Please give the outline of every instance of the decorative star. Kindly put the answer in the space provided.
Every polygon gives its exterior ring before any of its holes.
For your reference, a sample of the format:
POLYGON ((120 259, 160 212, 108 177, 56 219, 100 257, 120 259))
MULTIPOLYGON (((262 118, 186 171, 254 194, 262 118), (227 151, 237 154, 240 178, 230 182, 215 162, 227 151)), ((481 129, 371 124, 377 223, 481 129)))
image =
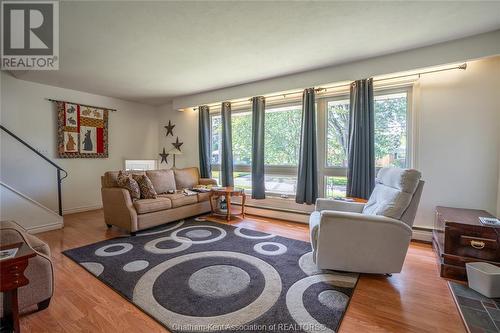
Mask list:
POLYGON ((167 159, 167 158, 169 155, 169 154, 165 152, 165 148, 163 148, 163 152, 158 155, 161 156, 161 160, 160 164, 164 162, 167 164, 168 164, 167 159))
POLYGON ((177 136, 176 141, 177 142, 171 144, 176 148, 176 149, 181 150, 181 145, 182 147, 183 142, 179 142, 179 138, 177 136))
POLYGON ((169 134, 173 136, 173 128, 176 126, 170 123, 172 122, 169 120, 168 125, 163 127, 167 130, 166 136, 170 135, 169 134))

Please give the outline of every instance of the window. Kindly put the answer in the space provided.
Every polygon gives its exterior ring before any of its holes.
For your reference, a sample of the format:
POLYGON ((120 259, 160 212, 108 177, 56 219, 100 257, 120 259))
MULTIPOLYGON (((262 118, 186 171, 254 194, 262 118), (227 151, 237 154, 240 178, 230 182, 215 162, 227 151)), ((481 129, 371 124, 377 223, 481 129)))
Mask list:
POLYGON ((326 164, 330 167, 340 167, 347 168, 348 142, 349 110, 349 99, 342 99, 340 100, 329 101, 327 104, 327 124, 326 147, 326 164))
MULTIPOLYGON (((298 163, 300 144, 301 116, 301 105, 267 107, 265 113, 265 184, 267 193, 281 195, 294 195, 296 191, 296 175, 298 163)), ((252 144, 252 118, 250 111, 232 112, 232 141, 234 168, 233 174, 235 186, 251 190, 251 166, 252 144)), ((220 182, 220 158, 221 136, 221 116, 214 114, 211 118, 212 134, 211 151, 213 171, 212 176, 220 182)))
POLYGON ((404 167, 408 166, 407 157, 407 107, 408 103, 407 98, 407 92, 399 92, 401 93, 384 94, 376 95, 374 99, 375 121, 375 155, 377 168, 389 166, 404 167))
MULTIPOLYGON (((322 157, 324 161, 323 165, 320 169, 321 186, 326 197, 341 197, 346 196, 349 112, 350 101, 348 95, 343 95, 334 98, 326 99, 318 104, 318 133, 324 127, 324 140, 319 139, 319 144, 324 146, 325 156, 322 157), (321 117, 321 112, 325 113, 321 117)), ((381 90, 375 91, 374 104, 375 130, 375 148, 376 168, 390 166, 405 167, 409 166, 408 157, 408 110, 409 88, 392 90, 381 90)))
POLYGON ((139 171, 152 170, 156 169, 157 161, 155 160, 125 160, 125 170, 132 171, 139 171))
MULTIPOLYGON (((302 112, 301 104, 291 104, 267 106, 265 113, 265 180, 266 192, 270 195, 294 196, 296 192, 297 169, 299 158, 302 112)), ((317 99, 316 109, 318 117, 318 159, 320 196, 331 197, 345 197, 347 181, 349 109, 350 103, 348 94, 345 92, 333 97, 323 97, 317 99)), ((376 167, 392 166, 405 167, 409 166, 409 137, 408 126, 409 100, 411 96, 411 88, 406 88, 376 90, 374 101, 375 127, 375 147, 376 167)), ((236 186, 251 190, 252 121, 251 110, 232 111, 232 131, 234 167, 234 181, 236 186)), ((211 117, 212 134, 211 151, 213 172, 212 176, 220 181, 221 116, 214 113, 211 117)))

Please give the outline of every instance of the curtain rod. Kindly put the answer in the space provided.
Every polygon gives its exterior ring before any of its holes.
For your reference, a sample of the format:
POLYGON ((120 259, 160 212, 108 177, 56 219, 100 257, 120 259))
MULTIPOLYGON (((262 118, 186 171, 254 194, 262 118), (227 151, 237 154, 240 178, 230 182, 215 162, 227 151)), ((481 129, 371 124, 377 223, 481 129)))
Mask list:
POLYGON ((78 105, 87 107, 100 109, 107 110, 114 112, 118 110, 117 109, 113 109, 105 107, 96 106, 83 104, 74 102, 66 101, 62 100, 58 100, 47 98, 45 99, 51 102, 62 102, 72 104, 78 104, 78 105))
MULTIPOLYGON (((418 76, 420 78, 421 75, 434 73, 458 69, 462 70, 466 70, 467 66, 467 63, 463 63, 463 64, 453 67, 426 71, 415 73, 396 76, 384 78, 373 80, 375 82, 379 82, 396 79, 414 76, 418 76)), ((347 83, 349 84, 344 84, 328 86, 315 88, 316 92, 322 91, 334 88, 346 87, 351 85, 351 83, 347 83)), ((266 96, 266 98, 270 98, 282 96, 285 98, 286 96, 295 94, 302 93, 303 90, 298 90, 294 92, 289 92, 280 94, 270 95, 266 96)), ((237 101, 233 103, 241 103, 248 102, 245 100, 237 101)), ((193 110, 198 110, 198 107, 194 107, 193 110)), ((217 103, 209 103, 213 105, 217 103)), ((251 101, 251 97, 248 101, 251 101)))

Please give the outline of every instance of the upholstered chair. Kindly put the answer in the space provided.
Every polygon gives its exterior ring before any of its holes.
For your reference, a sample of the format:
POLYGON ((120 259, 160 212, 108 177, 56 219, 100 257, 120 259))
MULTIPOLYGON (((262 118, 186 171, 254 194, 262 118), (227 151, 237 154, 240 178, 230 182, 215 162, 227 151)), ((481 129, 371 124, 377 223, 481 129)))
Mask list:
MULTIPOLYGON (((4 244, 8 244, 20 242, 26 242, 37 255, 29 259, 28 265, 24 273, 30 284, 18 288, 18 294, 19 310, 22 311, 27 308, 36 305, 38 310, 42 310, 48 307, 54 290, 54 279, 53 266, 50 257, 50 249, 47 244, 42 241, 35 236, 28 233, 23 227, 12 221, 0 221, 0 243, 4 244)), ((0 293, 0 316, 3 316, 3 293, 0 293)))
POLYGON ((313 260, 319 268, 351 272, 388 274, 400 272, 402 268, 412 235, 412 227, 424 185, 419 171, 411 169, 389 168, 382 168, 377 175, 375 188, 366 204, 346 201, 325 199, 317 199, 315 210, 311 215, 309 220, 311 241, 313 252, 313 260))

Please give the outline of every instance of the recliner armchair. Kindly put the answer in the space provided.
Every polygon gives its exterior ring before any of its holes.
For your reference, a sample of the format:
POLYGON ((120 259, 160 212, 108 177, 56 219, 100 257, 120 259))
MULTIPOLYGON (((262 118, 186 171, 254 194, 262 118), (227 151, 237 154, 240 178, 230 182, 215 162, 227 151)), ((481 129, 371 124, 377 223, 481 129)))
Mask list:
POLYGON ((424 185, 419 171, 411 169, 387 168, 382 168, 377 175, 375 188, 367 204, 327 199, 317 199, 315 211, 311 215, 309 220, 314 263, 321 269, 325 269, 365 273, 378 273, 382 274, 397 273, 401 271, 412 235, 412 227, 424 185))

